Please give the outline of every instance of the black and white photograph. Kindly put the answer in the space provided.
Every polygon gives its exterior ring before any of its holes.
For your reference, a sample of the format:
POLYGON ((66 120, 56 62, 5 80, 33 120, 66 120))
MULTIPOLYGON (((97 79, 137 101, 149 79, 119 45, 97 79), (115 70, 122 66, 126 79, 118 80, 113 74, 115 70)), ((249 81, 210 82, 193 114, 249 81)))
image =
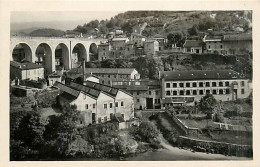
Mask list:
POLYGON ((253 89, 255 58, 253 43, 253 25, 254 10, 220 10, 204 10, 134 9, 117 8, 112 10, 61 11, 57 10, 10 11, 10 33, 9 48, 2 48, 11 53, 7 56, 10 69, 5 71, 9 75, 8 85, 9 111, 5 111, 9 116, 8 156, 10 162, 31 161, 166 161, 236 161, 249 162, 255 159, 254 141, 253 112, 253 89))

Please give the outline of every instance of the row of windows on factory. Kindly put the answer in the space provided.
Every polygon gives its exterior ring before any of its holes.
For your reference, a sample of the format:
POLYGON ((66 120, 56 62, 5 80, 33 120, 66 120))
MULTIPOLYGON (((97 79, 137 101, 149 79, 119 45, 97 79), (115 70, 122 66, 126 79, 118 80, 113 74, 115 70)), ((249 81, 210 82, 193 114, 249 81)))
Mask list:
MULTIPOLYGON (((105 109, 109 108, 113 108, 113 103, 104 103, 103 108, 105 109)), ((115 107, 119 107, 119 103, 121 107, 124 107, 124 101, 120 101, 122 102, 115 102, 115 107)), ((85 104, 85 109, 90 109, 90 108, 89 104, 85 104)), ((96 104, 93 104, 92 107, 94 110, 96 108, 96 104)))
POLYGON ((29 77, 31 73, 32 74, 40 74, 40 70, 31 70, 33 71, 27 70, 26 72, 29 77))
MULTIPOLYGON (((210 94, 217 95, 217 94, 221 95, 226 94, 230 94, 230 89, 220 89, 218 90, 215 89, 211 90, 184 90, 186 91, 182 90, 176 91, 178 90, 170 91, 166 91, 166 95, 168 96, 173 95, 201 95, 210 94)), ((241 94, 244 94, 245 92, 245 90, 243 89, 241 89, 241 94)))
MULTIPOLYGON (((172 83, 172 88, 182 87, 186 86, 184 87, 204 87, 204 86, 208 87, 212 86, 210 87, 217 87, 217 86, 221 87, 225 85, 226 86, 230 86, 230 82, 226 81, 226 82, 219 81, 221 82, 197 82, 199 83, 195 82, 189 82, 183 83, 185 82, 176 83, 172 83)), ((171 83, 166 83, 166 88, 171 88, 171 83)), ((241 81, 240 84, 241 86, 245 86, 245 82, 243 81, 241 81)))
MULTIPOLYGON (((157 89, 155 92, 156 95, 159 95, 159 91, 157 89)), ((140 91, 136 91, 136 95, 140 95, 140 91)), ((148 91, 148 94, 151 95, 152 95, 152 91, 148 91)), ((133 92, 132 93, 133 95, 133 92)))
POLYGON ((124 74, 94 74, 94 75, 104 78, 104 77, 111 78, 119 78, 130 79, 130 75, 124 74))

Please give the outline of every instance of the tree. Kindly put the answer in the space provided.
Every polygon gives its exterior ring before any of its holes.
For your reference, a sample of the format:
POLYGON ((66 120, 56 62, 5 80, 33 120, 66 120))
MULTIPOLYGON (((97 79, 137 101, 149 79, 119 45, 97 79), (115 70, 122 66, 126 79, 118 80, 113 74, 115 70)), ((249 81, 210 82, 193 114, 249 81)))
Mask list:
POLYGON ((169 33, 167 36, 168 42, 170 45, 175 44, 180 44, 180 42, 183 38, 183 37, 182 33, 178 32, 174 33, 169 33))
MULTIPOLYGON (((203 97, 202 97, 200 101, 198 106, 201 111, 205 113, 206 113, 207 117, 207 121, 208 119, 212 119, 212 117, 213 111, 217 103, 217 102, 213 95, 211 94, 207 94, 203 97)), ((208 122, 207 123, 208 125, 208 122)))
POLYGON ((194 36, 198 35, 198 26, 196 24, 191 27, 193 28, 188 29, 188 31, 189 35, 194 36))
POLYGON ((57 145, 58 152, 63 155, 67 153, 70 145, 76 139, 79 134, 77 127, 78 122, 79 118, 79 111, 76 110, 76 107, 65 106, 63 109, 62 113, 60 116, 60 121, 57 134, 58 135, 56 143, 57 145))

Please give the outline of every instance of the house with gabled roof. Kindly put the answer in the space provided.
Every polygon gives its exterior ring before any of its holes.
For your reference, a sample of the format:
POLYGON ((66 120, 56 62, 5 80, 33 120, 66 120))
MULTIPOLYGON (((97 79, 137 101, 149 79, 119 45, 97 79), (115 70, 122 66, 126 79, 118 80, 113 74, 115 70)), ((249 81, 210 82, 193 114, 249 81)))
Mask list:
POLYGON ((108 94, 110 94, 114 99, 115 113, 120 113, 126 121, 134 117, 134 103, 133 96, 129 93, 125 91, 124 90, 109 86, 98 83, 87 81, 85 84, 85 86, 93 88, 107 93, 108 94))
POLYGON ((184 53, 199 54, 203 53, 203 50, 202 41, 196 40, 186 40, 183 46, 183 51, 184 53))

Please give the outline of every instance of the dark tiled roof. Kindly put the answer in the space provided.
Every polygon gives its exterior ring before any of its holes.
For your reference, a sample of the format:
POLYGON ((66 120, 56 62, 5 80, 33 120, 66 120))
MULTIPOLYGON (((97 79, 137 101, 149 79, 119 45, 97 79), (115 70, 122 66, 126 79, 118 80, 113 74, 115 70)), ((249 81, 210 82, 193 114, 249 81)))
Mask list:
POLYGON ((245 34, 236 34, 228 35, 224 35, 224 39, 222 40, 226 41, 230 41, 245 40, 252 40, 252 34, 250 33, 251 34, 247 34, 243 33, 245 34))
POLYGON ((202 43, 201 45, 202 41, 192 40, 186 40, 184 44, 185 49, 186 48, 195 47, 202 47, 202 43))
POLYGON ((95 74, 95 73, 106 74, 130 74, 136 69, 130 68, 86 68, 86 73, 90 73, 91 72, 95 74))
POLYGON ((62 91, 67 93, 75 97, 79 97, 78 96, 80 93, 80 91, 76 90, 65 85, 59 82, 55 82, 53 86, 57 87, 62 91))
POLYGON ((160 76, 161 80, 163 78, 166 80, 176 81, 185 80, 201 80, 206 79, 206 80, 210 79, 214 80, 225 79, 234 79, 244 78, 236 72, 232 70, 195 70, 193 71, 160 71, 160 76))
POLYGON ((18 68, 22 70, 26 70, 35 69, 43 68, 43 66, 41 66, 41 65, 29 62, 20 63, 15 61, 10 61, 10 65, 14 67, 18 68))
POLYGON ((76 99, 78 98, 66 92, 64 92, 58 96, 65 98, 69 103, 75 100, 76 99))
POLYGON ((152 39, 161 38, 165 38, 163 35, 157 34, 153 36, 152 35, 152 39))
POLYGON ((92 96, 93 97, 98 98, 98 97, 100 93, 100 91, 86 86, 72 82, 70 82, 70 87, 79 91, 82 91, 92 96))
POLYGON ((117 94, 118 90, 119 89, 115 88, 109 86, 94 82, 88 81, 85 82, 85 83, 87 87, 93 88, 98 90, 103 91, 115 97, 117 94))
MULTIPOLYGON (((86 68, 85 70, 85 74, 86 73, 90 74, 92 72, 94 74, 130 74, 136 69, 132 68, 86 68)), ((74 68, 68 71, 68 73, 69 75, 81 73, 83 72, 83 69, 81 68, 74 68)))

